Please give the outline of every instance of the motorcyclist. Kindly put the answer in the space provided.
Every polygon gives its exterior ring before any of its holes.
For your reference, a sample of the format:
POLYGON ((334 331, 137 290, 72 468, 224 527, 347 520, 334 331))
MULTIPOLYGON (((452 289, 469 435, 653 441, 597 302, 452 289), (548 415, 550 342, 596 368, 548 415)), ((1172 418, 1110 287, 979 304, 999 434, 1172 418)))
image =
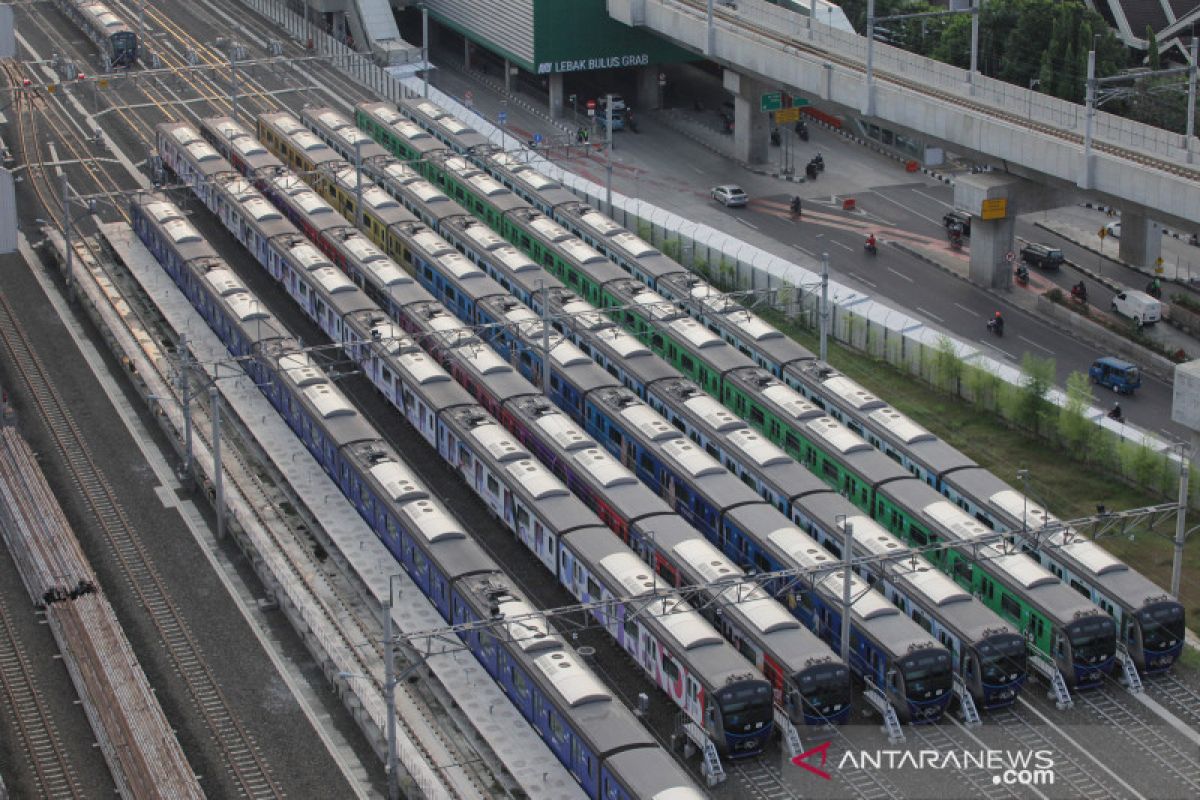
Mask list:
POLYGON ((1113 409, 1108 412, 1108 417, 1119 422, 1124 422, 1123 413, 1120 405, 1118 401, 1114 405, 1113 409))
POLYGON ((799 196, 794 196, 791 201, 790 205, 791 213, 795 216, 800 216, 802 212, 801 199, 799 196))
POLYGON ((957 221, 951 223, 947 229, 948 238, 952 246, 956 247, 960 247, 962 243, 963 233, 963 226, 957 221))
POLYGON ((865 244, 868 249, 873 252, 877 249, 877 241, 876 237, 874 233, 871 233, 866 237, 865 244))
POLYGON ((1029 270, 1023 263, 1016 268, 1016 276, 1018 281, 1023 284, 1027 284, 1029 280, 1029 270))
POLYGON ((1156 298, 1161 298, 1161 284, 1159 279, 1156 277, 1147 285, 1146 292, 1156 298))
POLYGON ((1000 311, 998 309, 989 323, 989 327, 998 335, 1003 335, 1004 320, 1000 311))
POLYGON ((1072 296, 1082 302, 1087 302, 1087 292, 1085 283, 1081 281, 1072 287, 1071 292, 1072 296))

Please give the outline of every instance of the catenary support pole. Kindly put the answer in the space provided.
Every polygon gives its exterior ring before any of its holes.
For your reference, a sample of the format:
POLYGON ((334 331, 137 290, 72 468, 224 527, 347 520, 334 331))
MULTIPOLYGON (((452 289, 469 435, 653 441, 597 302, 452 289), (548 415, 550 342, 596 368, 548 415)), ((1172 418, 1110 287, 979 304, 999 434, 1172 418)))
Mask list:
POLYGON ((423 76, 423 97, 428 99, 429 93, 429 74, 430 70, 429 59, 429 31, 428 8, 424 3, 421 7, 422 19, 422 58, 424 69, 422 70, 423 76))
POLYGON ((866 62, 865 85, 866 96, 863 110, 864 114, 870 116, 874 114, 874 84, 873 67, 875 16, 875 0, 868 0, 867 15, 867 41, 866 45, 867 49, 866 62))
POLYGON ((1084 149, 1083 177, 1082 188, 1090 188, 1092 184, 1092 177, 1091 154, 1095 111, 1096 89, 1095 69, 1096 65, 1096 53, 1094 49, 1089 51, 1087 72, 1086 95, 1086 119, 1084 149))
POLYGON ((970 64, 968 76, 968 80, 970 92, 973 94, 975 90, 975 78, 978 67, 978 50, 980 19, 982 0, 972 0, 971 17, 971 41, 970 64))
POLYGON ((363 197, 362 193, 363 185, 361 146, 362 143, 361 138, 355 141, 355 155, 356 185, 355 190, 356 206, 355 223, 357 228, 362 229, 363 223, 363 197))
POLYGON ((181 333, 179 339, 181 400, 184 420, 184 451, 183 474, 185 479, 190 478, 192 468, 193 450, 190 381, 190 353, 186 333, 181 333))
POLYGON ((821 256, 822 269, 821 274, 821 292, 819 314, 820 345, 819 350, 820 358, 823 362, 827 360, 827 347, 829 306, 828 290, 829 276, 829 252, 823 252, 821 256))
POLYGON ((1186 128, 1186 143, 1187 157, 1189 162, 1194 158, 1193 141, 1195 135, 1195 123, 1197 80, 1197 74, 1200 69, 1200 63, 1198 63, 1198 40, 1194 31, 1190 43, 1191 66, 1189 71, 1186 128))
POLYGON ((549 287, 543 280, 540 287, 541 291, 542 315, 542 334, 543 362, 541 379, 543 395, 551 396, 550 379, 551 369, 550 334, 549 287))
POLYGON ((211 408, 214 469, 215 503, 216 507, 217 535, 218 540, 223 540, 225 531, 225 504, 223 480, 223 468, 221 450, 220 394, 217 386, 210 386, 209 395, 211 408))
POLYGON ((606 106, 607 140, 606 193, 606 202, 609 216, 613 216, 612 186, 613 166, 612 162, 613 140, 613 95, 608 93, 606 106))
MULTIPOLYGON (((1186 448, 1181 446, 1180 451, 1180 466, 1178 507, 1174 540, 1174 548, 1171 579, 1171 595, 1179 600, 1183 557, 1187 531, 1186 526, 1189 484, 1190 462, 1186 448)), ((1200 434, 1192 433, 1192 450, 1200 443, 1200 434)))
POLYGON ((850 638, 851 622, 850 617, 851 599, 851 569, 850 565, 853 549, 853 526, 851 522, 842 516, 843 532, 843 554, 844 564, 842 608, 840 639, 840 652, 843 662, 850 664, 850 638))
POLYGON ((392 618, 393 604, 393 583, 396 576, 389 576, 389 595, 385 610, 384 629, 384 646, 385 678, 387 725, 387 742, 388 754, 387 761, 388 795, 389 800, 400 800, 398 766, 396 743, 396 719, 395 688, 397 681, 395 674, 395 653, 392 618))

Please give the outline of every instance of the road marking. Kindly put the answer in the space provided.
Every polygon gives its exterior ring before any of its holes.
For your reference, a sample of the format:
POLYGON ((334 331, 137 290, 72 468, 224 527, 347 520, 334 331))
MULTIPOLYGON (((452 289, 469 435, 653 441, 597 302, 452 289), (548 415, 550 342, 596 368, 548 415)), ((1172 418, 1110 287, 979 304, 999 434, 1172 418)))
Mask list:
POLYGON ((1056 351, 1053 351, 1023 336, 1019 335, 1018 334, 1018 338, 1030 345, 1038 348, 1049 354, 1054 355, 1056 351))
POLYGON ((705 174, 705 171, 700 168, 699 168, 694 165, 689 165, 696 173, 701 174, 705 174))
POLYGON ((944 323, 945 321, 940 317, 933 313, 918 306, 914 309, 940 322, 944 323))
POLYGON ((945 201, 916 189, 911 190, 916 194, 917 194, 949 208, 954 208, 953 204, 945 201))
POLYGON ((836 240, 830 239, 829 241, 833 244, 843 248, 848 251, 852 251, 852 248, 836 240))
POLYGON ((1017 359, 1014 355, 990 342, 989 340, 980 338, 978 341, 985 345, 990 347, 1002 353, 1012 361, 1016 361, 1017 359))
POLYGON ((896 205, 936 225, 941 225, 940 221, 920 213, 914 210, 900 202, 878 192, 872 189, 872 193, 883 199, 896 205))
MULTIPOLYGON (((944 718, 948 719, 962 731, 965 735, 971 739, 985 751, 992 748, 974 734, 961 722, 952 714, 946 714, 944 718)), ((1047 796, 1034 786, 1026 787, 1043 800, 1050 800, 1047 796)))
POLYGON ((853 278, 863 283, 872 288, 877 288, 876 284, 854 273, 847 273, 853 278))
POLYGON ((1085 747, 1070 736, 1044 714, 1023 697, 1017 697, 1019 702, 1042 720, 1044 724, 1051 728, 1065 740, 1074 745, 1077 751, 1110 776, 1135 797, 1145 800, 1145 796, 1140 793, 1127 783, 1115 772, 1099 760, 1085 747))
POLYGON ((914 282, 912 278, 901 273, 890 267, 886 267, 888 271, 911 283, 914 282))
POLYGON ((815 258, 815 253, 804 248, 798 245, 793 243, 791 246, 798 250, 800 252, 810 257, 811 258, 815 258))
POLYGON ((755 230, 759 230, 756 226, 738 217, 733 218, 738 222, 742 224, 755 230))
POLYGON ((982 316, 973 310, 955 302, 954 305, 960 309, 972 315, 977 317, 982 316))

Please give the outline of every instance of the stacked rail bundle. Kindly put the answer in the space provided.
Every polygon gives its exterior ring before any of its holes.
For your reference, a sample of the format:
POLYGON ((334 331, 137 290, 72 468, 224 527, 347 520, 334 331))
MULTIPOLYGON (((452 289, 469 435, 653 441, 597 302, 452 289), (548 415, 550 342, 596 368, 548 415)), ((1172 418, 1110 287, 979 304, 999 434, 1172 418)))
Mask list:
POLYGON ((34 603, 44 611, 114 778, 124 797, 201 798, 205 797, 108 601, 100 593, 93 573, 64 514, 48 486, 31 449, 14 428, 0 428, 0 529, 34 603))

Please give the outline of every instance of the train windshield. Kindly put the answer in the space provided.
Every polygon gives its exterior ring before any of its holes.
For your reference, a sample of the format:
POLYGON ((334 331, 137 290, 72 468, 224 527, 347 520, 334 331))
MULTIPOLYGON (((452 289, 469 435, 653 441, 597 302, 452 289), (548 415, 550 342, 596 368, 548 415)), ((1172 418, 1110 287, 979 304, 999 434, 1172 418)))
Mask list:
POLYGON ((1143 644, 1144 648, 1150 650, 1166 650, 1177 646, 1184 636, 1184 608, 1176 602, 1168 602, 1159 604, 1138 612, 1137 617, 1142 630, 1143 644))
POLYGON ((1115 624, 1112 618, 1107 616, 1094 616, 1067 625, 1067 635, 1074 653, 1074 661, 1083 664, 1095 664, 1115 656, 1115 624))
POLYGON ((952 686, 952 672, 949 652, 930 652, 924 654, 906 657, 900 663, 901 673, 905 683, 906 695, 915 700, 931 699, 940 696, 952 686))
POLYGON ((802 699, 804 713, 816 716, 826 716, 838 713, 850 703, 851 688, 848 668, 839 664, 828 664, 805 670, 798 678, 797 683, 802 699))
POLYGON ((766 681, 747 681, 717 692, 717 701, 726 731, 736 732, 746 732, 755 730, 761 724, 773 719, 773 691, 766 681))
POLYGON ((981 666, 981 676, 984 683, 994 685, 1006 684, 1017 680, 1025 675, 1027 653, 1024 639, 1017 634, 1002 636, 993 636, 980 643, 977 648, 981 666))

